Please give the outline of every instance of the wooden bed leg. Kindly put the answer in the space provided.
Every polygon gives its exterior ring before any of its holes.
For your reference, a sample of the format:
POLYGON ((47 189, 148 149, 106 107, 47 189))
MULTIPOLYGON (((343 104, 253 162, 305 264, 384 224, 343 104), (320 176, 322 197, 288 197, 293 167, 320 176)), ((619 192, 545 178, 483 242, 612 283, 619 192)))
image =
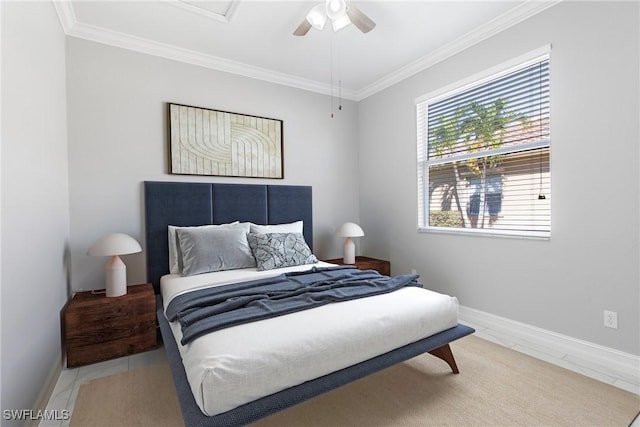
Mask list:
POLYGON ((458 374, 459 372, 452 352, 448 343, 444 345, 433 350, 428 353, 443 360, 450 366, 454 374, 458 374))

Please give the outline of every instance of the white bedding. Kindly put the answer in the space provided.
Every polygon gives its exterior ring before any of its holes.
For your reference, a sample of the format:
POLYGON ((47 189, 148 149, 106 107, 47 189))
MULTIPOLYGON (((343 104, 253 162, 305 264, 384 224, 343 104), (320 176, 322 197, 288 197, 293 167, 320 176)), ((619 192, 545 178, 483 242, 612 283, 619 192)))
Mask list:
MULTIPOLYGON (((178 321, 170 324, 180 351, 190 385, 196 401, 203 412, 210 416, 222 413, 259 398, 355 364, 455 326, 458 319, 458 302, 456 298, 416 287, 407 287, 391 293, 327 305, 274 318, 236 326, 218 331, 199 338, 184 346, 180 344, 182 335, 178 321)), ((190 290, 278 275, 284 272, 309 270, 310 265, 258 272, 253 268, 216 272, 187 277, 168 275, 161 278, 161 289, 165 309, 173 297, 190 290)), ((320 262, 316 266, 331 265, 320 262)))

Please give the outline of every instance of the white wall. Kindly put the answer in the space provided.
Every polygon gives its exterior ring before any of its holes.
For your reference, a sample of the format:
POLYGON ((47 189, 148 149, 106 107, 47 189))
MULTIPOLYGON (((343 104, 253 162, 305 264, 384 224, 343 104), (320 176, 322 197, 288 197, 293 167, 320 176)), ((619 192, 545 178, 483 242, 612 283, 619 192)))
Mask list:
MULTIPOLYGON (((70 294, 67 281, 68 237, 69 233, 65 85, 65 38, 52 2, 32 3, 1 2, 2 78, 2 164, 1 173, 2 195, 2 250, 1 369, 2 409, 28 409, 37 406, 52 373, 61 366, 61 310, 70 294)), ((3 420, 2 425, 23 425, 3 420)))
POLYGON ((436 290, 456 295, 463 305, 633 354, 640 355, 639 193, 639 4, 635 2, 564 2, 359 103, 360 161, 360 220, 368 236, 361 241, 366 254, 390 258, 394 274, 407 273, 415 267, 426 284, 436 290), (415 113, 415 98, 540 47, 551 43, 552 179, 552 238, 548 241, 525 240, 417 232, 415 113), (619 313, 619 330, 603 328, 603 312, 606 308, 619 313))
MULTIPOLYGON (((314 219, 314 251, 321 258, 341 255, 341 242, 332 235, 340 223, 358 219, 357 140, 357 105, 347 101, 343 110, 330 119, 330 103, 326 96, 99 44, 70 37, 67 41, 67 65, 69 140, 69 170, 72 284, 73 290, 103 288, 103 269, 106 259, 86 256, 86 251, 95 240, 104 234, 117 231, 130 234, 143 243, 142 181, 147 180, 313 185, 314 219), (169 175, 167 165, 168 144, 166 110, 167 102, 280 119, 284 121, 285 180, 218 178, 169 175)), ((144 253, 126 256, 129 284, 145 281, 144 253)))

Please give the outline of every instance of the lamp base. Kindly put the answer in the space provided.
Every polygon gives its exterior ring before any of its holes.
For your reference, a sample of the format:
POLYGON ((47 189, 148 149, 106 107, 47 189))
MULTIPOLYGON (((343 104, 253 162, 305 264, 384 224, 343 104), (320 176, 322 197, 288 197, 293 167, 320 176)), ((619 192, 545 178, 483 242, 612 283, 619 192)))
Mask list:
POLYGON ((346 264, 355 264, 355 245, 352 238, 348 236, 345 240, 344 246, 343 263, 346 264))
POLYGON ((118 255, 111 257, 105 268, 105 279, 106 297, 116 297, 124 295, 127 293, 126 277, 126 266, 120 258, 118 255))

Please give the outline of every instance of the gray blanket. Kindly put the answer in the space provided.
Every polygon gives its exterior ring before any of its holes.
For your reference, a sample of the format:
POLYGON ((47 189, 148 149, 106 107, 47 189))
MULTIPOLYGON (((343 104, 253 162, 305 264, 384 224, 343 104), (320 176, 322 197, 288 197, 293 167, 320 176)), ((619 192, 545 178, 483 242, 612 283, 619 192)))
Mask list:
POLYGON ((405 286, 421 286, 416 280, 418 275, 384 276, 373 270, 359 270, 351 266, 318 268, 314 267, 307 271, 282 274, 276 277, 202 289, 177 296, 171 301, 166 310, 167 318, 171 321, 180 321, 183 337, 181 341, 183 345, 207 333, 233 326, 295 312, 335 302, 344 301, 392 292, 405 286))

